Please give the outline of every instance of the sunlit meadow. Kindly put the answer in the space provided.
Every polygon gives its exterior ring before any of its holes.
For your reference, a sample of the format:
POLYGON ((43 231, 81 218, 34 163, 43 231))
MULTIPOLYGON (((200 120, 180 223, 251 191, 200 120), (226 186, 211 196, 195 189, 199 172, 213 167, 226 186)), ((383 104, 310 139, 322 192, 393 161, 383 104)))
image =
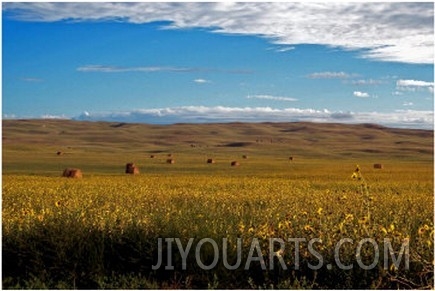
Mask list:
MULTIPOLYGON (((226 173, 191 174, 175 173, 170 174, 112 175, 97 175, 76 179, 22 175, 3 175, 3 267, 3 288, 10 288, 286 288, 433 288, 433 186, 431 165, 393 165, 390 169, 374 170, 371 164, 331 163, 319 163, 319 167, 313 166, 291 177, 285 172, 272 174, 253 170, 249 175, 237 174, 242 169, 231 169, 226 173), (210 270, 203 270, 198 266, 193 247, 187 258, 187 266, 183 269, 176 244, 172 245, 174 270, 165 270, 164 265, 156 270, 150 268, 157 262, 158 238, 178 238, 186 245, 189 238, 194 238, 196 242, 203 238, 210 238, 218 242, 220 253, 222 237, 228 239, 227 259, 234 265, 236 258, 236 240, 241 237, 243 258, 241 266, 235 270, 229 270, 223 266, 221 257, 216 267, 210 270), (370 270, 362 270, 356 263, 355 251, 358 241, 369 237, 379 243, 380 263, 370 270), (405 270, 405 258, 398 267, 391 263, 384 267, 383 239, 388 237, 397 259, 403 243, 409 243, 409 270, 405 270), (302 238, 306 241, 299 245, 299 265, 295 266, 295 244, 286 243, 286 249, 269 261, 269 252, 277 250, 269 247, 269 238, 283 239, 302 238), (258 261, 244 269, 247 255, 254 237, 259 240, 267 268, 263 270, 258 261), (352 270, 341 270, 334 262, 334 249, 341 238, 349 238, 355 241, 340 248, 340 259, 345 265, 354 264, 352 270), (323 266, 317 270, 310 269, 307 264, 318 265, 320 261, 307 250, 307 242, 314 238, 321 239, 313 246, 323 259, 323 266), (285 271, 277 262, 279 255, 289 268, 285 271)), ((360 259, 368 265, 373 261, 374 248, 369 244, 364 246, 360 259)), ((214 259, 212 250, 205 244, 201 250, 201 259, 207 266, 214 259)), ((164 244, 164 264, 166 263, 166 244, 164 244)))

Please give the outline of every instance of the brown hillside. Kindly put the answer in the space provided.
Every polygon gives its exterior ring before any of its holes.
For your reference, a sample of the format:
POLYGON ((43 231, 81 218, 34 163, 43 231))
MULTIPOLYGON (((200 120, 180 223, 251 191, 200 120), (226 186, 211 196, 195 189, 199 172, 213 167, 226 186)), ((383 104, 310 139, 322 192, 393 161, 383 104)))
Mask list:
MULTIPOLYGON (((249 156, 248 163, 267 170, 285 161, 288 163, 290 156, 295 158, 295 163, 303 163, 308 160, 334 160, 339 159, 370 163, 383 162, 387 160, 405 161, 412 163, 416 161, 433 162, 433 131, 427 130, 402 129, 388 128, 371 124, 350 125, 342 124, 298 123, 234 123, 157 125, 63 120, 3 120, 3 173, 17 172, 39 174, 44 171, 52 173, 60 171, 67 167, 84 168, 88 172, 124 173, 124 169, 118 165, 125 165, 125 161, 137 161, 140 167, 150 171, 168 171, 166 164, 167 154, 173 154, 177 163, 170 169, 185 171, 188 164, 191 169, 203 164, 206 159, 212 156, 216 159, 218 165, 226 165, 232 160, 240 159, 244 155, 249 156)), ((198 171, 213 169, 209 167, 198 171)))

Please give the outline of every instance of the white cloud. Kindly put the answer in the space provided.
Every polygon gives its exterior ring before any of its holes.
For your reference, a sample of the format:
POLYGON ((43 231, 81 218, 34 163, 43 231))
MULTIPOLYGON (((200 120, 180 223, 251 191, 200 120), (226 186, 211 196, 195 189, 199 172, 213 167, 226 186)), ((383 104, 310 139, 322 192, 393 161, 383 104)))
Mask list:
POLYGON ((4 113, 3 115, 3 119, 14 119, 18 118, 16 114, 8 114, 4 113))
POLYGON ((344 72, 330 72, 326 71, 328 72, 316 72, 309 75, 306 77, 313 79, 346 79, 351 77, 352 75, 349 74, 344 72))
POLYGON ((402 91, 413 91, 411 92, 422 90, 427 90, 431 93, 433 94, 434 90, 434 82, 429 82, 425 81, 408 79, 409 80, 403 80, 401 79, 396 81, 396 89, 402 91))
POLYGON ((363 98, 367 98, 371 96, 368 93, 359 91, 354 91, 353 94, 355 97, 363 98))
POLYGON ((139 72, 149 73, 158 72, 173 72, 178 73, 201 72, 215 72, 231 74, 248 74, 253 72, 249 70, 239 69, 235 69, 223 70, 215 68, 209 68, 187 67, 165 66, 144 66, 124 67, 108 65, 85 65, 77 68, 76 70, 80 72, 89 72, 112 73, 139 72))
POLYGON ((126 2, 58 3, 49 2, 27 3, 3 3, 3 10, 7 12, 5 17, 11 17, 24 21, 58 21, 62 20, 75 21, 120 21, 134 23, 146 23, 158 21, 168 21, 167 29, 194 28, 210 28, 211 32, 260 36, 269 39, 272 43, 283 46, 292 46, 300 44, 315 44, 351 50, 358 50, 361 57, 384 61, 433 64, 434 58, 434 3, 392 2, 307 2, 245 2, 241 3, 223 2, 204 3, 198 2, 183 3, 159 2, 130 3, 126 2))
POLYGON ((276 96, 270 95, 269 95, 249 95, 245 98, 252 99, 262 99, 278 101, 296 101, 299 100, 291 97, 276 96))
POLYGON ((205 79, 197 78, 199 79, 195 79, 192 81, 199 84, 210 83, 212 82, 210 81, 205 79))
POLYGON ((46 119, 70 119, 65 115, 55 115, 49 114, 45 114, 43 115, 39 118, 46 119))
POLYGON ((406 86, 423 87, 433 87, 434 85, 434 83, 433 82, 429 82, 417 80, 398 80, 396 83, 397 86, 399 87, 406 86))
POLYGON ((178 67, 157 67, 159 66, 154 67, 150 66, 151 67, 120 67, 114 66, 94 65, 88 65, 82 66, 77 68, 77 71, 86 72, 98 72, 111 73, 134 72, 190 72, 196 70, 192 68, 178 67))
POLYGON ((353 85, 363 85, 372 86, 384 84, 387 82, 380 80, 370 79, 364 80, 366 79, 361 79, 359 80, 352 80, 350 83, 353 85))
POLYGON ((275 51, 276 52, 285 52, 290 51, 295 49, 295 47, 293 46, 280 46, 276 48, 270 48, 270 49, 275 51))
POLYGON ((413 106, 414 105, 413 102, 405 102, 401 105, 406 106, 413 106))
POLYGON ((19 79, 22 81, 29 82, 41 82, 44 80, 40 78, 30 77, 24 77, 19 79))
POLYGON ((98 120, 124 122, 157 123, 164 124, 184 122, 196 123, 209 122, 230 122, 234 121, 247 122, 294 122, 298 121, 319 122, 364 123, 377 123, 382 125, 396 127, 433 129, 433 111, 399 110, 387 113, 371 112, 332 112, 326 109, 321 110, 311 109, 289 108, 279 109, 268 107, 231 107, 217 106, 213 107, 197 106, 184 106, 180 107, 149 109, 140 109, 128 111, 100 112, 88 112, 73 119, 86 120, 98 120))

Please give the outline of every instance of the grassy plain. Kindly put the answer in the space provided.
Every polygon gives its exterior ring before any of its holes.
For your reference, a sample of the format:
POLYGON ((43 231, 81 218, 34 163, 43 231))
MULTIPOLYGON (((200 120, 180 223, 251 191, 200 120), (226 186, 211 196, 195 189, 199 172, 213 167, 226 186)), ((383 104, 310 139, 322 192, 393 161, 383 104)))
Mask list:
MULTIPOLYGON (((356 125, 293 123, 176 124, 171 126, 48 120, 3 121, 3 173, 2 198, 3 288, 109 288, 114 289, 171 288, 433 288, 433 131, 393 129, 372 125, 356 125), (195 239, 184 270, 175 241, 172 245, 174 270, 152 269, 157 260, 159 238, 180 238, 185 248, 190 237, 195 239), (194 249, 202 238, 210 238, 218 242, 220 256, 218 264, 209 271, 199 268, 194 249), (390 259, 385 269, 383 240, 390 239, 396 258, 405 242, 409 243, 409 271, 404 267, 404 260, 396 268, 390 259), (280 247, 269 248, 269 238, 287 239, 302 238, 299 268, 295 264, 295 243, 286 243, 284 252, 269 260, 269 256, 280 247), (229 240, 228 259, 237 260, 236 239, 242 238, 242 265, 234 271, 223 266, 222 238, 229 240), (369 265, 374 259, 374 249, 367 243, 362 250, 362 257, 356 258, 355 251, 360 240, 368 237, 379 243, 379 264, 367 271, 358 266, 358 260, 369 265), (244 271, 252 240, 258 237, 267 270, 256 260, 244 271), (337 266, 333 251, 341 238, 349 238, 354 241, 342 247, 340 258, 344 265, 355 265, 351 270, 343 270, 337 266), (77 167, 83 170, 84 179, 69 179, 59 177, 65 167, 77 167), (316 265, 321 261, 308 250, 308 242, 314 238, 320 238, 314 247, 322 257, 323 266, 316 271, 307 265, 316 265), (123 174, 126 162, 134 162, 139 166, 141 175, 133 176, 123 174), (357 163, 364 179, 351 179, 357 163), (168 154, 172 154, 177 163, 165 164, 168 154), (232 160, 239 160, 241 167, 229 167, 232 160), (384 169, 373 169, 373 163, 383 163, 384 169), (214 158, 217 164, 206 164, 207 158, 214 158), (279 263, 279 255, 287 267, 286 271, 279 263)), ((211 244, 204 244, 201 255, 205 265, 213 262, 211 244)), ((168 251, 165 243, 163 253, 168 251)))

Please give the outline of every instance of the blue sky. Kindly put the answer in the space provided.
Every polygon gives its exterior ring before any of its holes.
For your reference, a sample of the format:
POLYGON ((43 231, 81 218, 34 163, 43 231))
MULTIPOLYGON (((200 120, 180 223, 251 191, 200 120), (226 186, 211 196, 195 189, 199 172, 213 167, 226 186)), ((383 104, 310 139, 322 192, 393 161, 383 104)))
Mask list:
POLYGON ((251 3, 157 3, 47 3, 3 3, 2 16, 2 118, 65 118, 156 123, 250 121, 302 121, 358 123, 370 122, 399 127, 433 128, 434 77, 433 54, 434 48, 433 3, 251 3))

